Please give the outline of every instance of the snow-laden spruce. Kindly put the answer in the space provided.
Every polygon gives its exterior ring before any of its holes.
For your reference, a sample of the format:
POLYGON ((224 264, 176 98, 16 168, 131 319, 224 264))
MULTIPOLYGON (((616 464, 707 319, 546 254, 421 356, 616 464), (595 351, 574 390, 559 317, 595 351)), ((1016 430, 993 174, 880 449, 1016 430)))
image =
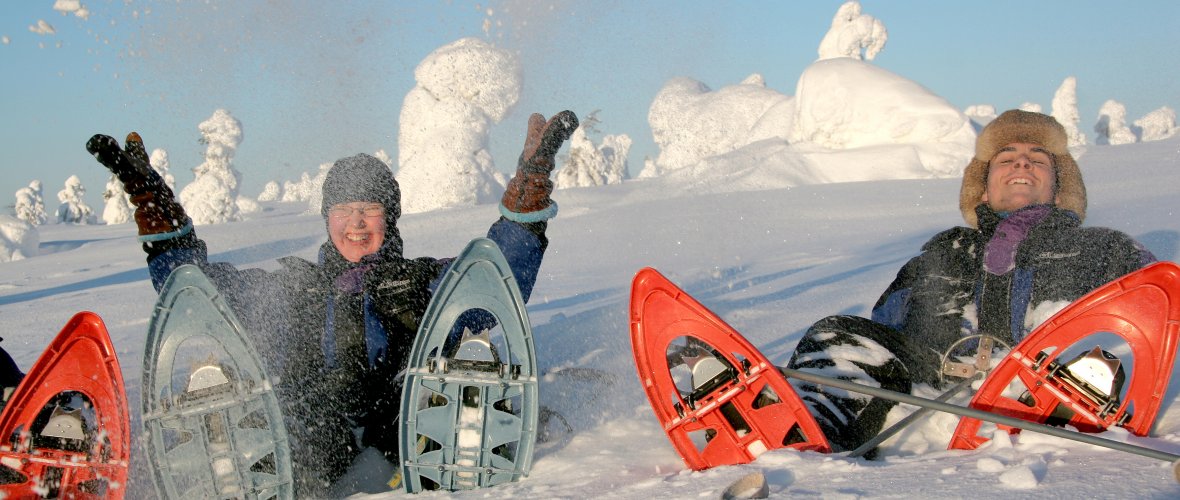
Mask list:
POLYGON ((57 195, 60 204, 55 214, 56 221, 60 223, 79 224, 95 224, 95 216, 91 207, 84 201, 86 190, 78 176, 73 174, 64 182, 64 188, 57 195))
POLYGON ((996 109, 993 105, 987 104, 970 105, 964 109, 964 113, 973 123, 976 133, 998 116, 996 109))
POLYGON ((129 197, 124 191, 122 182, 119 181, 117 177, 112 174, 109 178, 101 197, 104 201, 104 206, 101 219, 106 224, 122 224, 132 221, 133 209, 130 202, 129 197))
POLYGON ((149 162, 152 168, 158 172, 167 186, 175 192, 175 181, 174 177, 170 172, 170 163, 168 154, 166 150, 162 148, 154 148, 149 157, 149 162))
POLYGON ((1136 136, 1126 122, 1126 110, 1123 104, 1113 99, 1109 99, 1103 103, 1098 113, 1098 119, 1094 129, 1097 134, 1096 145, 1117 145, 1133 143, 1137 141, 1136 136))
POLYGON ((1135 127, 1139 130, 1140 140, 1144 142, 1161 140, 1169 138, 1177 134, 1180 129, 1177 125, 1176 120, 1176 112, 1169 107, 1164 106, 1147 114, 1134 122, 1135 127))
POLYGON ((885 46, 888 38, 887 30, 881 21, 870 15, 862 14, 859 2, 849 1, 840 6, 833 18, 830 28, 821 41, 818 50, 819 60, 834 58, 848 57, 856 59, 873 60, 885 46))
POLYGON ((265 202, 278 201, 282 195, 282 189, 277 181, 271 180, 266 183, 257 198, 257 202, 265 202))
POLYGON ((603 136, 600 144, 596 146, 587 133, 597 131, 595 126, 598 122, 596 110, 582 118, 579 125, 568 141, 569 153, 562 158, 561 167, 552 174, 555 189, 598 186, 610 184, 618 184, 629 178, 627 158, 632 142, 631 138, 625 134, 603 136))
POLYGON ((1080 116, 1077 105, 1077 78, 1069 75, 1062 83, 1055 93, 1051 104, 1052 108, 1051 114, 1065 129, 1070 147, 1087 145, 1086 136, 1079 128, 1080 116))
POLYGON ((473 38, 465 38, 435 50, 419 64, 414 73, 417 84, 405 97, 399 120, 397 179, 400 185, 404 213, 416 213, 447 207, 467 206, 498 201, 506 183, 505 175, 496 169, 488 147, 489 128, 501 121, 518 101, 522 82, 520 62, 513 54, 473 38))
POLYGON ((193 169, 195 179, 179 193, 179 200, 195 224, 216 224, 240 220, 240 212, 237 201, 241 174, 234 168, 233 157, 243 138, 242 124, 225 109, 217 109, 210 118, 203 122, 198 127, 202 135, 201 142, 207 146, 204 155, 205 161, 193 169))
POLYGON ((16 200, 14 206, 15 216, 19 219, 34 225, 38 225, 45 224, 48 220, 48 215, 45 210, 42 185, 40 180, 32 180, 28 186, 18 189, 15 193, 16 200))
POLYGON ((39 231, 36 226, 18 218, 4 214, 0 214, 0 263, 14 261, 37 256, 40 239, 39 231))

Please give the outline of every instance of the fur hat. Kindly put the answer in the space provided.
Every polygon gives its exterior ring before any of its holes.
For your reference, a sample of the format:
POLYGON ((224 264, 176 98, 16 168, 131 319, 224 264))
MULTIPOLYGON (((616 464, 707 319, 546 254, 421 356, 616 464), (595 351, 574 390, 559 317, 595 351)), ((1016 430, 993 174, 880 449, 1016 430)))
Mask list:
POLYGON ((977 138, 975 154, 965 170, 960 195, 960 209, 964 219, 970 227, 979 227, 975 208, 982 203, 981 199, 986 190, 986 183, 989 162, 1003 147, 1013 143, 1028 143, 1041 145, 1053 155, 1056 178, 1056 206, 1076 213, 1080 220, 1084 220, 1087 201, 1085 188, 1080 170, 1068 149, 1068 140, 1063 126, 1052 117, 1039 113, 1016 110, 1010 110, 1003 113, 985 126, 977 138))
POLYGON ((372 156, 363 153, 337 160, 327 174, 322 187, 322 216, 327 217, 329 208, 337 204, 361 201, 380 203, 385 207, 387 227, 393 228, 401 214, 400 201, 400 189, 389 167, 382 161, 372 156))

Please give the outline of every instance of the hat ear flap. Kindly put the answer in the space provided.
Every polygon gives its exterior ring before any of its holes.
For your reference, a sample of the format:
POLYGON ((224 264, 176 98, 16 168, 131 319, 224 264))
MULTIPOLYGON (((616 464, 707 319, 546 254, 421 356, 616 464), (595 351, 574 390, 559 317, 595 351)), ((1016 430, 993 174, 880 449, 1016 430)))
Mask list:
POLYGON ((1074 212, 1078 217, 1080 221, 1084 221, 1088 204, 1086 191, 1080 170, 1071 155, 1067 154, 1056 157, 1057 185, 1056 205, 1060 208, 1074 212))
POLYGON ((976 213, 976 207, 981 204, 986 193, 986 177, 988 166, 986 162, 973 158, 965 170, 960 195, 960 207, 961 213, 967 225, 974 228, 978 228, 978 217, 976 213))

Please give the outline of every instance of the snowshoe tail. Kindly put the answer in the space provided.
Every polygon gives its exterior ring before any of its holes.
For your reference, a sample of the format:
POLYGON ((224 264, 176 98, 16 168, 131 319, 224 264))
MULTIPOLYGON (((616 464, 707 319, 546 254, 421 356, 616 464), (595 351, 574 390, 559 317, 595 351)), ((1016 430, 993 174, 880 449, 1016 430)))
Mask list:
POLYGON ((402 482, 407 492, 415 493, 427 489, 457 490, 484 487, 515 481, 529 473, 538 432, 538 380, 533 339, 524 303, 509 265, 494 242, 483 237, 472 241, 449 267, 431 301, 416 336, 405 375, 401 409, 400 452, 402 463, 402 482), (467 312, 493 315, 504 336, 494 340, 484 332, 465 331, 457 338, 451 333, 467 312))
MULTIPOLYGON (((1002 360, 986 379, 970 403, 970 407, 1038 423, 1068 423, 1082 431, 1097 432, 1114 425, 1123 426, 1135 435, 1146 436, 1154 422, 1169 382, 1180 335, 1180 267, 1170 262, 1160 262, 1125 276, 1093 291, 1059 312, 1031 333, 1002 360), (1109 354, 1097 348, 1071 361, 1060 360, 1070 347, 1095 334, 1112 334, 1125 342, 1133 357, 1133 369, 1123 384, 1121 366, 1109 354)), ((974 449, 989 439, 980 435, 981 420, 965 417, 960 420, 950 444, 949 449, 974 449)), ((1012 433, 1018 430, 1001 425, 1012 433)))
POLYGON ((112 343, 100 317, 91 312, 81 312, 74 316, 46 349, 16 389, 0 417, 0 495, 9 498, 59 497, 64 498, 123 498, 126 489, 129 457, 130 421, 122 374, 112 343))
POLYGON ((633 281, 630 309, 632 345, 639 377, 657 418, 686 464, 694 470, 750 462, 767 450, 787 447, 801 450, 830 451, 828 442, 806 406, 776 367, 739 333, 655 270, 647 267, 639 271, 633 281))

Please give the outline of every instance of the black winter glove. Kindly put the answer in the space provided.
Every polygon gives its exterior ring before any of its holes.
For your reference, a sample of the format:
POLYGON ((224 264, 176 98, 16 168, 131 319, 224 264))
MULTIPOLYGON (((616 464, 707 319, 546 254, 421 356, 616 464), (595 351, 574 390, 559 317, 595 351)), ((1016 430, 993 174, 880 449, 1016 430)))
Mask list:
POLYGON ((567 110, 559 113, 546 121, 543 115, 534 113, 529 118, 527 134, 523 150, 518 162, 518 168, 513 178, 509 181, 502 199, 501 213, 507 218, 519 222, 537 222, 548 219, 556 215, 556 205, 550 198, 553 188, 549 175, 555 167, 555 155, 565 141, 569 138, 579 125, 578 119, 572 111, 567 110))
POLYGON ((161 241, 186 235, 192 232, 192 222, 158 173, 150 166, 143 142, 137 133, 132 132, 127 136, 125 152, 114 138, 104 135, 95 135, 86 143, 86 150, 119 179, 135 208, 135 217, 141 242, 161 241))

